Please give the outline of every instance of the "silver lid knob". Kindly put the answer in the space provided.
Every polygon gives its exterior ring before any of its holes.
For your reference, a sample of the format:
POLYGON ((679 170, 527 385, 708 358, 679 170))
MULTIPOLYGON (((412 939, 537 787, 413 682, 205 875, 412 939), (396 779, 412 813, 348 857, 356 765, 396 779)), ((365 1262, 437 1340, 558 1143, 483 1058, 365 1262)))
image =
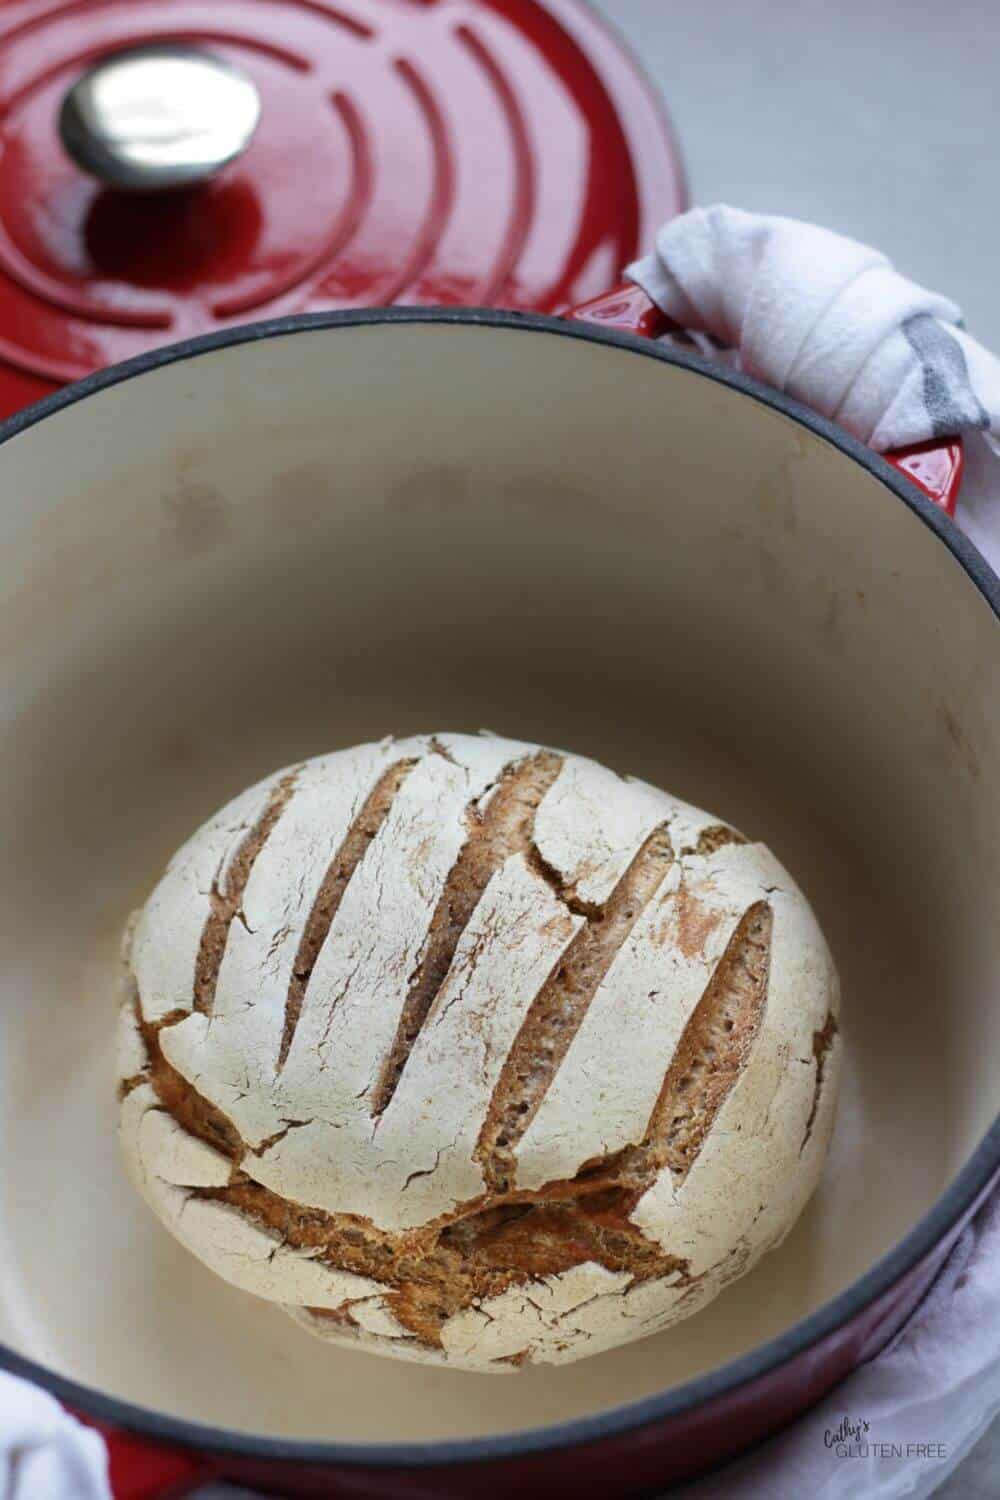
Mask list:
POLYGON ((109 55, 84 72, 64 98, 59 119, 60 136, 67 151, 81 168, 113 187, 142 190, 170 189, 206 180, 247 148, 259 121, 260 102, 256 87, 244 73, 208 51, 190 45, 143 46, 109 55))

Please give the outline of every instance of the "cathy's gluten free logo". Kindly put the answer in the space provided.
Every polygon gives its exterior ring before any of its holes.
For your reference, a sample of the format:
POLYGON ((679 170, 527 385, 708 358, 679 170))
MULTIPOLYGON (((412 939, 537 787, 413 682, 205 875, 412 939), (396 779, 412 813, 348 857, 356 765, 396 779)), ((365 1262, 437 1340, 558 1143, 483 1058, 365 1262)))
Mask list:
POLYGON ((836 1429, 826 1428, 824 1436, 825 1446, 840 1458, 875 1458, 911 1460, 939 1460, 947 1457, 947 1445, 940 1442, 923 1442, 913 1441, 901 1442, 877 1440, 871 1433, 871 1423, 863 1417, 851 1418, 846 1415, 836 1429))

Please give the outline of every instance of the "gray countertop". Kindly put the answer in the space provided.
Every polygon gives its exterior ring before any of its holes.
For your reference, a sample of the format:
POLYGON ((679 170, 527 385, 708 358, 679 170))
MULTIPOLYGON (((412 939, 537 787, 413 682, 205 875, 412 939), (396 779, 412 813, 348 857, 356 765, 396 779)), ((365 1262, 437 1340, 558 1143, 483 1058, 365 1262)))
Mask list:
POLYGON ((695 202, 721 202, 820 222, 884 249, 905 274, 961 302, 970 331, 990 346, 1000 346, 997 243, 1000 212, 995 176, 998 125, 997 60, 1000 43, 1000 7, 995 0, 950 0, 946 6, 917 0, 772 0, 766 5, 737 0, 596 0, 596 6, 629 41, 666 100, 678 130, 695 202))
MULTIPOLYGON (((997 68, 1000 10, 996 0, 950 0, 946 6, 917 0, 772 0, 766 5, 737 0, 667 3, 663 0, 597 0, 597 6, 630 42, 668 103, 681 140, 695 203, 721 202, 820 222, 886 250, 904 274, 959 301, 970 331, 988 345, 1000 348, 1000 256, 1000 200, 994 175, 1000 118, 997 68)), ((940 1500, 996 1500, 1000 1493, 1000 1425, 998 1421, 939 1491, 940 1500)))

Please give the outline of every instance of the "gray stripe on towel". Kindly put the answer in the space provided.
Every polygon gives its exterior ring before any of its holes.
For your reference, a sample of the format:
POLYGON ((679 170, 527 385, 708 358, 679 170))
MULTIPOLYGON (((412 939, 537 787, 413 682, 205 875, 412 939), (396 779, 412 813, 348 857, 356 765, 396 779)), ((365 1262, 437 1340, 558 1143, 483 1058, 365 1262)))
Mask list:
POLYGON ((990 419, 971 386, 965 356, 960 346, 944 326, 930 314, 915 314, 903 323, 903 332, 922 365, 924 399, 935 437, 951 436, 973 428, 989 429, 990 419))

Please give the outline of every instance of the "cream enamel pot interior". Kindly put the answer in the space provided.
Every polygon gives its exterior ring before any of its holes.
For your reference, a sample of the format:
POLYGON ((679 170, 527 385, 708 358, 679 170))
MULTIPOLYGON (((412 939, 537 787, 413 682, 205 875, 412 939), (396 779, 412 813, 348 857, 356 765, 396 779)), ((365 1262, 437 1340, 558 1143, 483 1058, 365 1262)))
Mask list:
POLYGON ((85 381, 7 423, 2 435, 3 987, 0 1104, 7 1147, 0 1175, 0 1332, 7 1366, 31 1374, 81 1411, 170 1442, 214 1450, 231 1473, 267 1472, 280 1492, 341 1493, 464 1493, 505 1456, 517 1458, 524 1492, 589 1454, 580 1494, 617 1492, 705 1463, 782 1421, 845 1368, 820 1356, 839 1342, 851 1362, 886 1338, 930 1263, 998 1169, 1000 1040, 998 581, 949 522, 883 463, 818 419, 742 380, 641 340, 529 316, 399 311, 300 318, 179 345, 85 381), (708 807, 773 848, 812 899, 841 969, 846 1053, 840 1115, 821 1188, 786 1243, 703 1312, 665 1334, 577 1364, 495 1380, 390 1362, 310 1340, 277 1310, 226 1287, 165 1234, 128 1185, 117 1155, 112 1047, 119 931, 176 845, 218 804, 274 767, 333 747, 440 725, 568 746, 708 807), (627 1433, 637 1458, 601 1469, 599 1444, 627 1433), (704 1422, 684 1452, 676 1421, 726 1404, 704 1422), (672 1458, 644 1468, 656 1430, 672 1432, 672 1458), (775 1381, 805 1359, 812 1377, 775 1381))

